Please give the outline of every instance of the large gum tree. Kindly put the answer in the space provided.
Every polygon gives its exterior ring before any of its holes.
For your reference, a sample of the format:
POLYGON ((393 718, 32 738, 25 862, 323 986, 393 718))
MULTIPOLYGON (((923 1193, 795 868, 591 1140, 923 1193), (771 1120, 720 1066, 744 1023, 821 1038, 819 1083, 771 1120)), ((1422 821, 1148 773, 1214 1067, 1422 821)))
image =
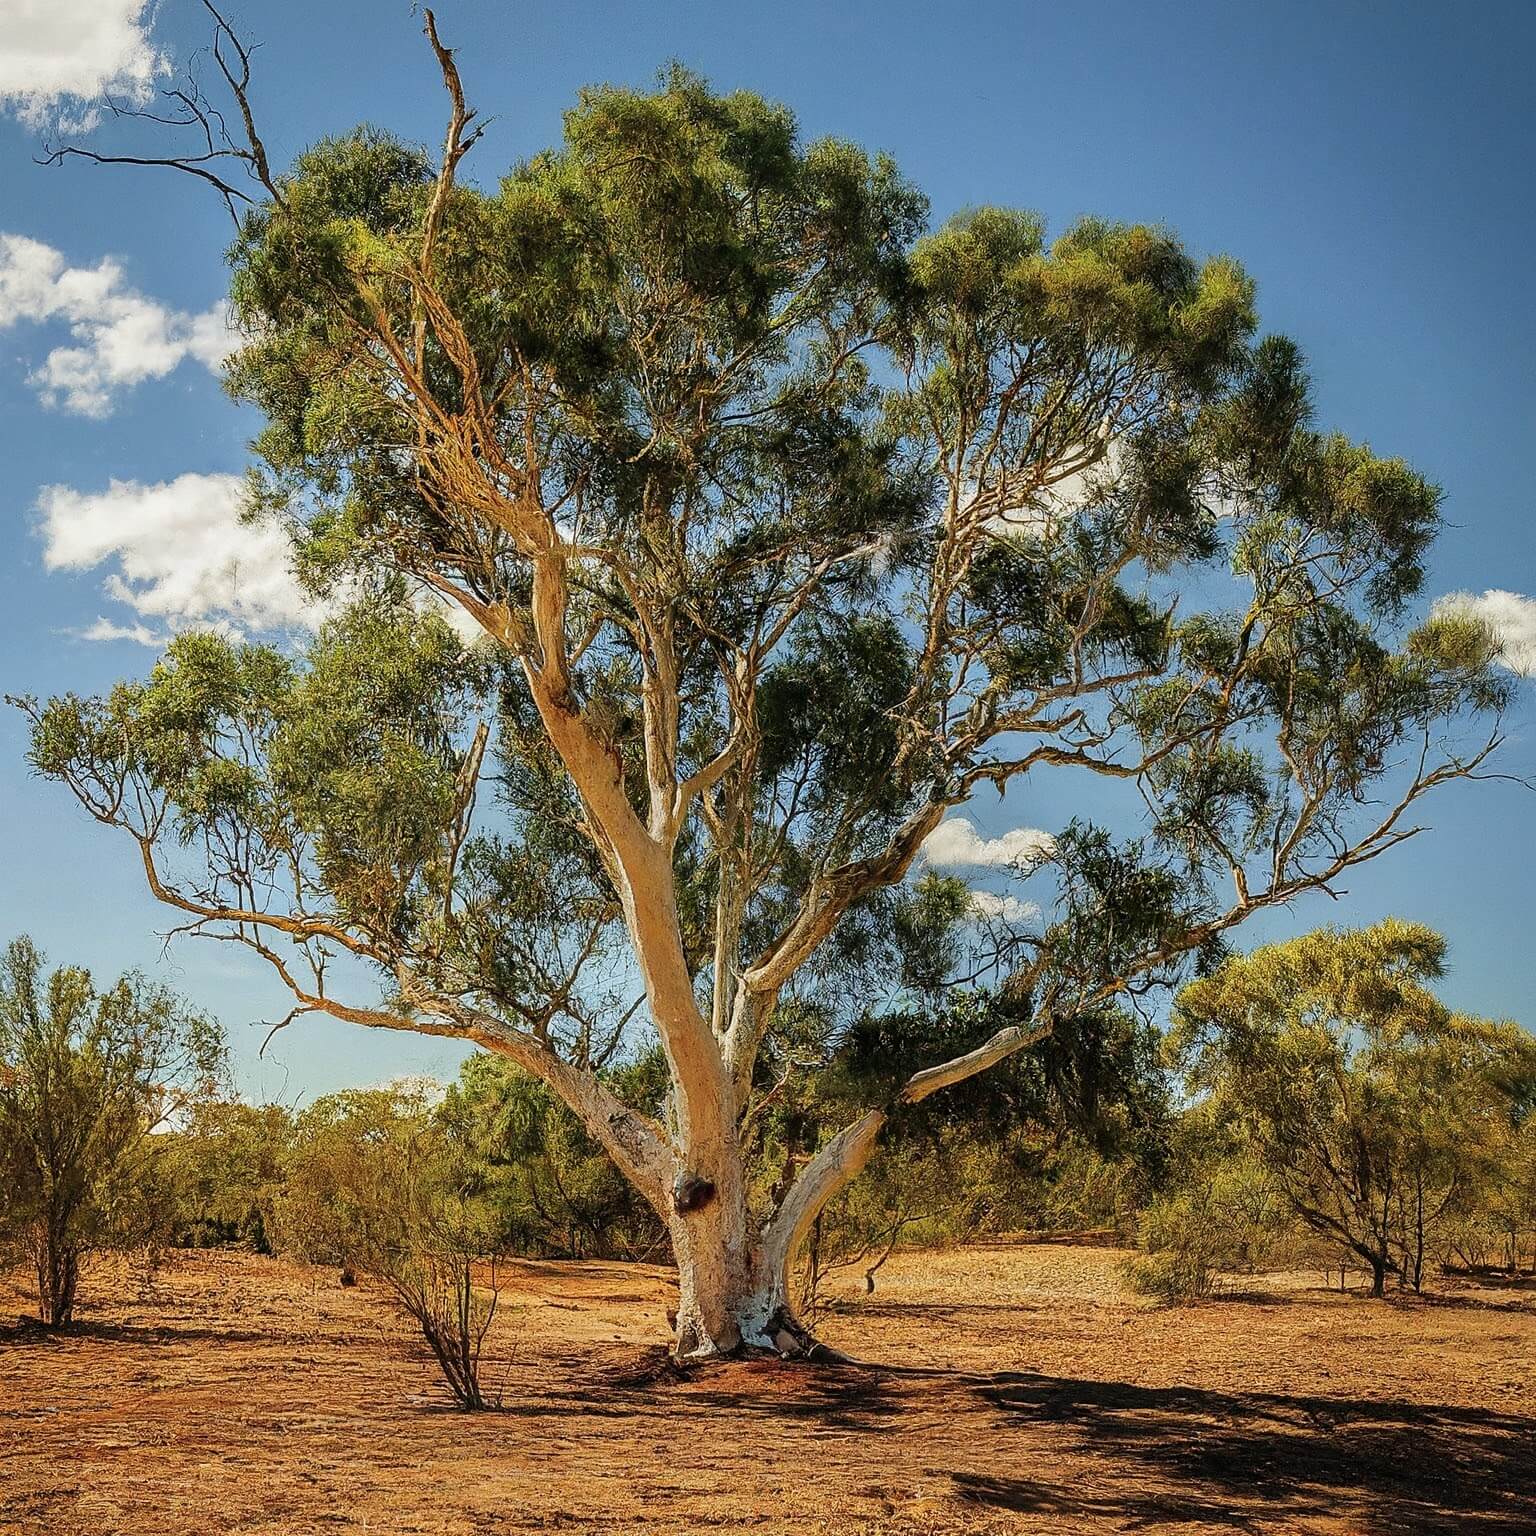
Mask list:
POLYGON ((804 143, 787 109, 674 72, 653 92, 589 89, 566 118, 563 142, 485 187, 460 174, 476 135, 455 64, 427 19, 452 118, 439 156, 367 128, 319 144, 277 172, 254 125, 245 51, 217 18, 215 57, 237 109, 220 113, 191 85, 174 107, 205 138, 189 155, 135 155, 212 181, 237 216, 230 299, 246 340, 228 367, 230 391, 262 413, 251 512, 287 521, 299 571, 338 612, 305 652, 182 636, 148 676, 100 698, 31 702, 34 765, 135 842, 150 886, 192 932, 249 946, 278 970, 303 1012, 460 1037, 511 1057, 566 1101, 667 1224, 679 1268, 678 1353, 814 1347, 790 1306, 789 1269, 815 1215, 866 1166, 890 1117, 1121 996, 1167 981, 1253 913, 1322 887, 1415 834, 1417 801, 1445 780, 1476 775, 1497 740, 1496 642, 1466 617, 1402 625, 1438 523, 1439 492, 1405 464, 1314 428, 1298 349, 1256 330, 1252 282, 1232 259, 1196 260, 1165 230, 1085 219, 1050 241, 1035 214, 981 207, 930 231, 925 202, 889 160, 837 139, 804 143), (762 1098, 804 1059, 774 1041, 817 992, 880 991, 870 936, 901 922, 924 839, 979 790, 1002 792, 1022 820, 1045 775, 1119 780, 1141 823, 1128 839, 1077 820, 1014 872, 1034 902, 994 903, 995 988, 765 1196, 744 1155, 762 1098), (651 1031, 671 1080, 663 1114, 646 1116, 606 1088, 601 1067, 651 1031), (480 638, 465 647, 431 605, 452 609, 480 638))

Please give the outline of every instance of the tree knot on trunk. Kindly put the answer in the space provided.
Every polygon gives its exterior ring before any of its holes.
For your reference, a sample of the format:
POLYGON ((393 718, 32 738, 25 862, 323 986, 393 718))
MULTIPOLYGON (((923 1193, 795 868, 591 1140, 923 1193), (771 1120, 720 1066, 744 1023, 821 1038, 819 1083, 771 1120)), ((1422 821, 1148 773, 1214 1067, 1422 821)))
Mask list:
POLYGON ((675 1211, 681 1215, 702 1209, 715 1198, 716 1188, 713 1182, 685 1170, 677 1175, 673 1185, 673 1203, 675 1211))

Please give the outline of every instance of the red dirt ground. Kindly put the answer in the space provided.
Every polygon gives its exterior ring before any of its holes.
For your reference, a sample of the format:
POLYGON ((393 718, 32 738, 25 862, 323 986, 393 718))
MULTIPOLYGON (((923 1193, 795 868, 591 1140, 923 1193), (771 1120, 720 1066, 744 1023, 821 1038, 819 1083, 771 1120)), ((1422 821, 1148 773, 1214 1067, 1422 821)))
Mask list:
MULTIPOLYGON (((87 1275, 78 1330, 62 1338, 0 1327, 0 1531, 8 1536, 295 1535, 335 1531, 491 1536, 524 1531, 829 1533, 1240 1532, 1295 1536, 1536 1533, 1536 1291, 1456 1286, 1429 1298, 1378 1303, 1318 1290, 1318 1276, 1268 1276, 1252 1296, 1189 1310, 1150 1310, 1121 1291, 1114 1249, 1041 1245, 898 1254, 883 1269, 873 1298, 846 1291, 821 1333, 868 1364, 823 1368, 733 1362, 680 1376, 664 1364, 668 1271, 646 1266, 522 1262, 505 1267, 492 1377, 505 1376, 505 1412, 469 1415, 453 1410, 424 1349, 375 1291, 340 1289, 332 1272, 232 1254, 176 1255, 146 1291, 125 1272, 87 1275)), ((25 1295, 0 1283, 0 1318, 25 1311, 25 1295)))

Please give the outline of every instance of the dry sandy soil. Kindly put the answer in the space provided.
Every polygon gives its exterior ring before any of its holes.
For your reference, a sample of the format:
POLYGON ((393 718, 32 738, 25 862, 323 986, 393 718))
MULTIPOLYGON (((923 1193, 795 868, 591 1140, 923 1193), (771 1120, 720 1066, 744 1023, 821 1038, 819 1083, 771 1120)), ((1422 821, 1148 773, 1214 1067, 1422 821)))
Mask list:
MULTIPOLYGON (((1430 1298, 1379 1303, 1320 1291, 1317 1276, 1267 1277, 1255 1294, 1185 1311, 1148 1310, 1121 1291, 1115 1250, 1054 1244, 897 1255, 869 1299, 847 1291, 822 1333, 869 1363, 833 1369, 738 1361, 679 1376, 664 1363, 668 1272, 647 1266, 523 1262, 506 1268, 493 1376, 504 1375, 505 1412, 469 1415, 453 1410, 424 1350, 376 1292, 340 1289, 334 1273, 230 1254, 176 1256, 148 1291, 123 1272, 88 1276, 78 1330, 60 1339, 0 1326, 0 1533, 57 1536, 360 1531, 492 1536, 513 1532, 1023 1532, 1536 1533, 1536 1292, 1460 1286, 1430 1298)), ((26 1297, 0 1284, 0 1318, 23 1311, 26 1297)))

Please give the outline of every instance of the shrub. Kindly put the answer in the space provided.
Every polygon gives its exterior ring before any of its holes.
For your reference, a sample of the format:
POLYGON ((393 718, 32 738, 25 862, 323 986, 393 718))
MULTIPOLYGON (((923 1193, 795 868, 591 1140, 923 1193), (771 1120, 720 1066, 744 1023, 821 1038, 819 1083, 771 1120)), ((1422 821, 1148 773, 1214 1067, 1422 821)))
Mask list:
POLYGON ((270 1226, 284 1176, 284 1164, 293 1130, 290 1114, 280 1105, 254 1106, 224 1099, 197 1105, 184 1128, 171 1139, 169 1156, 175 1183, 174 1242, 192 1248, 236 1243, 262 1253, 271 1252, 270 1226))
POLYGON ((209 1093, 222 1061, 222 1038, 215 1022, 191 1010, 175 995, 131 973, 99 991, 86 970, 66 966, 43 978, 44 959, 28 939, 13 941, 0 960, 0 1239, 30 1259, 37 1277, 39 1317, 50 1329, 66 1326, 73 1318, 81 1261, 92 1249, 152 1247, 165 1236, 165 1140, 150 1133, 168 1124, 197 1097, 209 1093))
POLYGON ((345 1266, 380 1281, 419 1327, 456 1401, 467 1410, 497 1405, 480 1380, 483 1344, 497 1308, 498 1288, 475 1286, 472 1265, 487 1246, 490 1222, 476 1191, 478 1169, 435 1117, 431 1096, 422 1086, 344 1092, 320 1100, 297 1119, 284 1188, 274 1211, 276 1232, 283 1247, 311 1260, 345 1266))
POLYGON ((1229 1156, 1197 1166, 1188 1173, 1184 1185, 1150 1202, 1140 1214, 1137 1232, 1142 1253, 1126 1262, 1124 1275, 1133 1290, 1167 1304, 1184 1304, 1204 1300, 1214 1293, 1220 1272, 1251 1268, 1294 1256, 1296 1230, 1283 1201, 1259 1167, 1248 1158, 1229 1156))
POLYGON ((481 1379, 483 1345, 498 1309, 499 1294, 493 1262, 488 1287, 475 1286, 472 1254, 452 1241, 443 1241, 440 1234, 413 1247, 382 1255, 373 1272, 389 1286, 402 1309, 417 1323, 455 1400, 468 1411, 501 1407, 501 1392, 487 1393, 481 1379))
POLYGON ((1125 1262, 1124 1273, 1131 1290, 1167 1305, 1186 1304, 1209 1298, 1215 1286, 1221 1242, 1208 1200, 1187 1190, 1155 1202, 1142 1213, 1141 1242, 1144 1251, 1125 1262))

